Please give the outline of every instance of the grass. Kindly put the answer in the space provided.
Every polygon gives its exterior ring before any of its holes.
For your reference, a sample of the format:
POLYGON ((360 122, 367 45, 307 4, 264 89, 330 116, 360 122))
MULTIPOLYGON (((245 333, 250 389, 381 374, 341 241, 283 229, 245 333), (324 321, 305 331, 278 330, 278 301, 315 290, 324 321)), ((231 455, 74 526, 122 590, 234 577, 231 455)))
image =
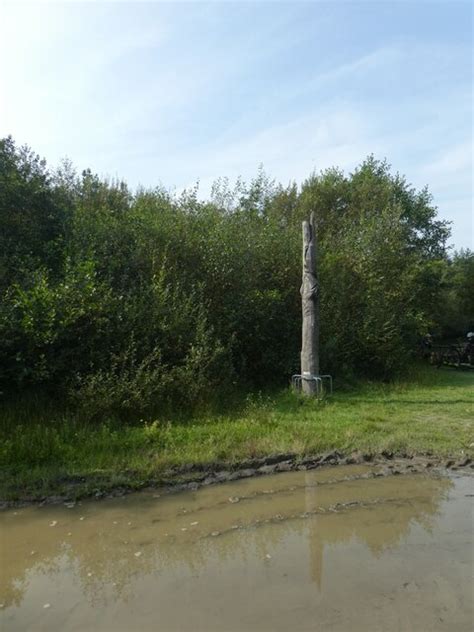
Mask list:
POLYGON ((222 461, 234 462, 281 452, 291 452, 299 455, 316 454, 335 448, 346 454, 356 450, 372 453, 389 451, 454 457, 474 454, 474 373, 424 367, 413 370, 410 376, 393 384, 363 383, 343 390, 336 384, 335 396, 320 403, 304 398, 286 390, 271 395, 253 394, 244 399, 232 414, 206 415, 186 420, 150 420, 137 425, 119 425, 113 422, 92 425, 64 412, 58 412, 52 403, 26 401, 4 406, 0 413, 0 499, 7 500, 40 498, 51 495, 65 495, 76 497, 122 485, 139 487, 151 480, 158 481, 171 466, 222 461))

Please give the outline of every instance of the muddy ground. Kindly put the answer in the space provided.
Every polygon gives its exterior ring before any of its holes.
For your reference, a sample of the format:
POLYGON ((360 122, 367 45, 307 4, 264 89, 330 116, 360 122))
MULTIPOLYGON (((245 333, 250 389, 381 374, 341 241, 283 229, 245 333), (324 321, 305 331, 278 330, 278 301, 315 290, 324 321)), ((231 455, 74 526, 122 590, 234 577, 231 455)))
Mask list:
POLYGON ((380 466, 366 474, 367 478, 421 473, 430 470, 453 470, 474 471, 474 460, 468 456, 457 458, 437 457, 431 454, 419 455, 398 454, 391 452, 372 454, 356 452, 345 455, 336 450, 324 454, 304 457, 289 453, 251 459, 237 463, 218 462, 201 464, 191 464, 169 469, 159 477, 137 483, 108 488, 107 479, 94 478, 92 491, 78 493, 79 488, 89 481, 85 478, 79 477, 62 478, 59 483, 68 490, 64 493, 37 498, 24 498, 20 500, 0 500, 0 509, 25 506, 34 504, 38 505, 55 504, 74 501, 83 498, 109 498, 122 496, 142 489, 158 489, 162 494, 188 490, 196 490, 203 486, 283 472, 312 470, 325 467, 360 464, 370 464, 380 466))

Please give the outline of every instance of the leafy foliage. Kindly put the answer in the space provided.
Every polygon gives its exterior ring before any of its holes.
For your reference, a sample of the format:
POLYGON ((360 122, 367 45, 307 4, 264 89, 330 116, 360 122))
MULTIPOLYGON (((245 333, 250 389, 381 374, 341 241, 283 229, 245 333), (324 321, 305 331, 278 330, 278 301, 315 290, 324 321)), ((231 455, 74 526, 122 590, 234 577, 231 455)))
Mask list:
POLYGON ((450 230, 446 222, 439 221, 428 190, 416 191, 398 174, 392 175, 388 164, 371 156, 350 176, 335 168, 309 177, 299 189, 294 183, 285 188, 270 180, 261 169, 249 185, 239 180, 233 188, 226 180, 216 181, 209 201, 200 201, 197 186, 176 197, 159 188, 131 193, 125 183, 101 179, 89 170, 78 175, 67 161, 54 173, 28 148, 17 148, 11 137, 0 141, 0 290, 0 378, 4 392, 38 386, 69 398, 88 418, 123 415, 131 417, 166 406, 191 407, 204 404, 236 382, 258 386, 286 381, 299 364, 300 328, 301 220, 316 209, 320 250, 322 368, 336 374, 360 374, 389 378, 401 369, 420 333, 455 322, 459 334, 472 315, 472 255, 461 253, 449 260, 444 247, 450 230), (450 292, 453 314, 439 308, 450 292))

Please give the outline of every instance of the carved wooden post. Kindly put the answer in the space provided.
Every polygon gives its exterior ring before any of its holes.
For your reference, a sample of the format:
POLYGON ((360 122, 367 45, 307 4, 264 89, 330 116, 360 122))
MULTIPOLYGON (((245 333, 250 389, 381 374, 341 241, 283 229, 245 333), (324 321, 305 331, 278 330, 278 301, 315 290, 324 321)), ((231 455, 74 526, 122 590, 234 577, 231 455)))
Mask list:
MULTIPOLYGON (((302 377, 319 374, 319 289, 316 271, 316 262, 317 246, 314 213, 311 213, 310 221, 303 221, 302 225, 303 239, 303 266, 301 291, 302 301, 302 339, 301 362, 301 373, 302 377)), ((302 379, 302 391, 309 395, 315 395, 317 388, 316 382, 302 379)))

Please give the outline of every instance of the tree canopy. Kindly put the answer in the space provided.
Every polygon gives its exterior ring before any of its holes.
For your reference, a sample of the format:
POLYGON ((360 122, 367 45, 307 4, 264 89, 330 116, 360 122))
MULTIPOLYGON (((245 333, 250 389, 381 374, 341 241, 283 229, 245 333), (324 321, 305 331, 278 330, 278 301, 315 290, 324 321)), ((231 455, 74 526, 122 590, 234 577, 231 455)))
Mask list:
POLYGON ((321 367, 334 374, 351 373, 388 378, 402 370, 419 336, 432 329, 460 336, 473 320, 473 256, 469 251, 447 256, 448 223, 439 219, 428 189, 417 191, 399 174, 392 174, 388 163, 370 156, 349 175, 336 168, 313 174, 301 185, 282 186, 268 178, 262 169, 250 183, 217 180, 209 200, 200 200, 197 187, 175 197, 161 188, 131 191, 124 182, 104 180, 89 170, 77 175, 69 162, 53 171, 28 148, 17 147, 11 138, 0 139, 0 377, 3 393, 34 386, 50 389, 95 415, 115 411, 126 414, 167 405, 193 406, 237 383, 258 386, 282 383, 298 368, 300 333, 301 222, 313 209, 317 216, 321 294, 321 367))

